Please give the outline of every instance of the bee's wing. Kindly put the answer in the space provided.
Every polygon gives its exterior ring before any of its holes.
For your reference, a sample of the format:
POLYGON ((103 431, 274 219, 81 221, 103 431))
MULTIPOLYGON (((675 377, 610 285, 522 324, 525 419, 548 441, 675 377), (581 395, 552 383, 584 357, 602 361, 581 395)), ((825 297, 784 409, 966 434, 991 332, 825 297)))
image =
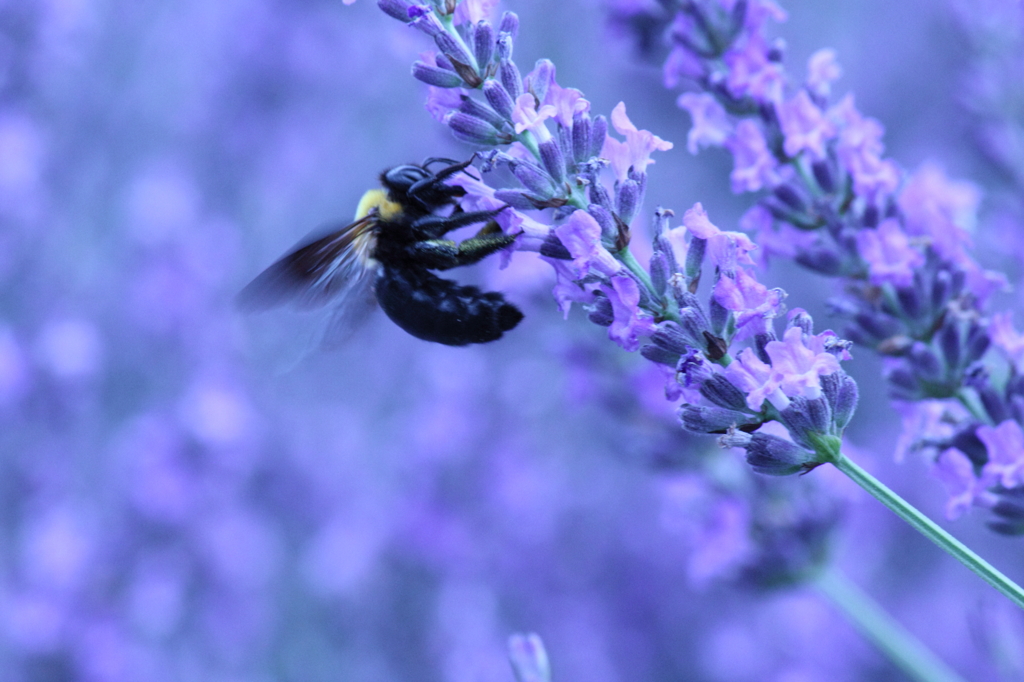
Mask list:
POLYGON ((374 272, 364 269, 358 277, 350 281, 345 292, 337 298, 337 302, 332 308, 327 319, 322 324, 313 343, 322 350, 332 351, 341 347, 366 320, 377 306, 374 287, 376 277, 374 272))
POLYGON ((348 297, 362 298, 367 294, 368 283, 373 281, 371 256, 374 244, 373 227, 377 218, 372 214, 294 250, 278 260, 261 273, 238 294, 236 301, 239 308, 247 312, 268 310, 286 304, 291 304, 300 309, 320 308, 333 302, 341 309, 348 307, 348 297))

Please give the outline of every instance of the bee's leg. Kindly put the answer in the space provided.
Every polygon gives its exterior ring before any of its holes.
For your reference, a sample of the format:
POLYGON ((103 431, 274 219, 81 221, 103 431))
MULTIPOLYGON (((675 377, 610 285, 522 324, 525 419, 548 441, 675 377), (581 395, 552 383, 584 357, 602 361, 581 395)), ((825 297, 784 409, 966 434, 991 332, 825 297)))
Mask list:
POLYGON ((413 228, 432 238, 438 238, 452 230, 474 224, 492 220, 500 213, 509 207, 505 206, 499 209, 490 211, 457 212, 449 216, 427 215, 413 222, 413 228))
POLYGON ((445 163, 449 165, 434 175, 435 179, 442 180, 447 177, 463 170, 470 166, 475 157, 475 153, 467 160, 463 162, 457 162, 453 160, 441 157, 431 157, 425 160, 421 167, 426 169, 431 165, 435 163, 445 163))
POLYGON ((450 176, 464 170, 470 166, 475 157, 471 156, 467 161, 457 163, 448 159, 436 158, 428 158, 421 167, 425 168, 435 162, 447 162, 451 164, 440 171, 412 184, 407 193, 414 198, 424 192, 437 192, 449 198, 454 197, 460 197, 465 195, 465 189, 459 186, 446 185, 443 181, 450 176))
POLYGON ((500 233, 474 237, 459 243, 449 240, 426 240, 417 242, 410 248, 417 263, 428 269, 445 270, 460 266, 473 264, 494 253, 512 244, 515 240, 515 236, 500 233))
POLYGON ((427 157, 421 165, 422 168, 429 170, 429 166, 438 163, 444 163, 449 166, 456 165, 460 162, 444 157, 427 157))

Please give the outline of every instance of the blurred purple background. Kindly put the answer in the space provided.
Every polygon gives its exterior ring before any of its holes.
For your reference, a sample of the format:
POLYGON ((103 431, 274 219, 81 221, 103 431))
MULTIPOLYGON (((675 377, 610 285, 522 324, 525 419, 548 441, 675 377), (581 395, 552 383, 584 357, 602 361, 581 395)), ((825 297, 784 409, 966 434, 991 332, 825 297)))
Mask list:
MULTIPOLYGON (((363 0, 218 0, 0 0, 0 681, 401 680, 464 682, 513 680, 503 647, 512 631, 537 631, 546 642, 557 682, 649 680, 895 680, 898 674, 816 594, 800 586, 767 593, 700 577, 718 557, 692 527, 711 514, 678 459, 715 444, 680 435, 645 362, 621 352, 576 310, 565 323, 550 300, 551 274, 522 252, 505 272, 492 261, 463 276, 494 283, 527 312, 526 321, 499 343, 451 349, 412 339, 379 313, 336 353, 306 352, 318 319, 285 314, 244 319, 231 308, 233 294, 316 225, 349 219, 361 193, 390 165, 469 153, 423 110, 424 89, 408 72, 425 41, 363 0)), ((787 1, 787 62, 797 74, 814 49, 835 46, 859 108, 886 124, 889 153, 910 168, 935 159, 952 175, 1011 191, 969 140, 971 121, 961 106, 969 51, 962 29, 942 2, 787 1)), ((814 478, 850 504, 833 542, 833 561, 970 680, 1009 680, 1022 669, 1024 621, 974 576, 824 470, 783 484, 795 493, 814 478)), ((701 200, 717 224, 731 230, 750 199, 730 196, 725 152, 689 156, 684 143, 689 121, 661 86, 658 68, 636 60, 628 38, 610 31, 600 3, 569 1, 505 3, 522 18, 515 58, 527 68, 540 56, 556 62, 560 84, 580 88, 602 113, 624 99, 634 122, 677 144, 651 168, 645 217, 658 204, 680 211, 701 200)), ((861 463, 938 520, 946 495, 921 462, 892 463, 898 423, 881 394, 878 362, 863 351, 847 367, 861 383, 862 406, 849 433, 861 463)), ((1024 578, 1021 544, 986 531, 979 516, 955 523, 953 532, 1020 582, 1024 578)), ((780 264, 769 277, 826 325, 823 303, 830 286, 780 264)), ((1020 237, 1000 232, 1003 261, 981 255, 989 265, 1020 261, 1020 237)), ((1020 216, 1003 204, 1000 225, 1015 230, 1020 216)))

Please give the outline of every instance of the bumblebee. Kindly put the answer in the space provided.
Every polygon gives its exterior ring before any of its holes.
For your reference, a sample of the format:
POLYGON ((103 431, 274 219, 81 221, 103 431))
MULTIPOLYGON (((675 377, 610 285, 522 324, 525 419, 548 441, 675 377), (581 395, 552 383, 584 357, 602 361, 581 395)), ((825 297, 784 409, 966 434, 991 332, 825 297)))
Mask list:
POLYGON ((261 311, 289 303, 308 309, 334 305, 336 321, 351 318, 375 299, 389 318, 408 333, 420 339, 455 346, 495 341, 519 323, 524 315, 499 292, 485 292, 474 286, 461 285, 430 272, 473 264, 513 243, 515 237, 504 234, 493 220, 504 208, 491 211, 463 211, 456 203, 466 190, 444 183, 447 178, 466 169, 473 159, 459 163, 446 159, 429 158, 421 165, 399 165, 380 174, 381 189, 370 190, 361 198, 355 221, 290 252, 267 268, 240 292, 237 302, 244 311, 261 311), (459 243, 443 238, 449 231, 485 222, 475 236, 459 243), (447 166, 434 174, 429 166, 444 162, 447 166))

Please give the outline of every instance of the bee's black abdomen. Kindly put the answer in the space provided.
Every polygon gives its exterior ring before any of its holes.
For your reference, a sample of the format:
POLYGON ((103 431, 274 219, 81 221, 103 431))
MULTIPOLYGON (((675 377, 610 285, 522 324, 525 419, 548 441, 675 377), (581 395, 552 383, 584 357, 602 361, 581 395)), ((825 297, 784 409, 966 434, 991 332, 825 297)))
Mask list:
POLYGON ((401 328, 412 335, 424 340, 455 346, 495 341, 518 324, 524 315, 498 292, 483 292, 475 286, 465 286, 437 276, 422 268, 399 268, 383 266, 378 273, 375 288, 378 301, 385 313, 401 328))

